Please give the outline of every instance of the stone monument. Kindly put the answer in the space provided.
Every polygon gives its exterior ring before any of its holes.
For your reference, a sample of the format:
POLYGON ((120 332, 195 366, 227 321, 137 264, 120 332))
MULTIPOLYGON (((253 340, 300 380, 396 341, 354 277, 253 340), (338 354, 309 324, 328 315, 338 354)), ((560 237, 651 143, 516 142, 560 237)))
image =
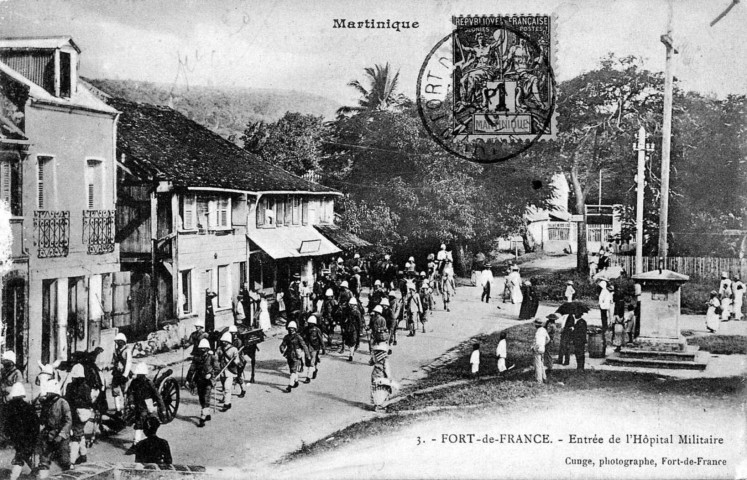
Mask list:
POLYGON ((706 369, 707 355, 698 352, 699 347, 688 345, 681 333, 680 318, 681 286, 689 280, 689 276, 665 269, 659 269, 635 275, 632 277, 640 287, 640 326, 640 334, 633 343, 623 347, 606 361, 606 364, 658 368, 706 369))

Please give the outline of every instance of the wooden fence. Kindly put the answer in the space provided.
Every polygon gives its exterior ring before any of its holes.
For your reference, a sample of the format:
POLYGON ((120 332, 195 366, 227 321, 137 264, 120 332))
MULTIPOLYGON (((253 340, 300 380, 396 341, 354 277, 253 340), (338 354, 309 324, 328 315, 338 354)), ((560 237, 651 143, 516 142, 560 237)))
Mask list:
MULTIPOLYGON (((690 276, 694 280, 712 280, 719 279, 722 272, 728 272, 732 278, 736 275, 740 275, 742 279, 747 278, 747 259, 708 257, 667 257, 664 268, 690 276)), ((635 268, 635 256, 612 255, 612 265, 618 265, 622 267, 631 275, 636 273, 635 268)), ((659 257, 643 257, 643 272, 658 269, 659 257)))

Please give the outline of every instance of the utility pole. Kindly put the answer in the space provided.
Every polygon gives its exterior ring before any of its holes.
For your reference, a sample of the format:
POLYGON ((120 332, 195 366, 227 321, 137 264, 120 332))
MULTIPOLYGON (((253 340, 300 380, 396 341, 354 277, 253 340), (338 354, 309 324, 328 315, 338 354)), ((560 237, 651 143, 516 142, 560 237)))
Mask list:
POLYGON ((635 271, 630 273, 643 274, 643 257, 642 253, 643 241, 644 198, 645 180, 645 162, 648 153, 653 151, 653 143, 646 143, 646 132, 645 127, 641 126, 638 133, 638 143, 633 145, 633 150, 638 152, 638 159, 636 180, 637 184, 636 225, 636 242, 635 271))
POLYGON ((660 38, 666 49, 663 117, 662 146, 661 185, 660 215, 658 248, 660 257, 664 258, 668 257, 668 213, 671 135, 673 86, 673 74, 672 57, 677 52, 673 46, 672 30, 673 16, 673 0, 668 0, 668 12, 667 33, 660 38))

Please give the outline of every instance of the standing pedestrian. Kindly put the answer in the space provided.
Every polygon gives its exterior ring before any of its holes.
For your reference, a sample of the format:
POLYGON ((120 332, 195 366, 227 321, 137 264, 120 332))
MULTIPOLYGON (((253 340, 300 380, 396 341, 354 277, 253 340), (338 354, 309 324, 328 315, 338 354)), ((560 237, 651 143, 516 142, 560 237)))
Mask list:
POLYGON ((229 330, 220 337, 220 345, 217 352, 221 372, 220 380, 222 384, 223 396, 223 407, 222 411, 225 412, 232 408, 232 402, 233 386, 239 374, 240 362, 240 354, 237 348, 233 344, 233 338, 229 330))
POLYGON ((522 288, 522 300, 519 315, 519 319, 529 319, 534 317, 537 312, 539 304, 539 300, 535 289, 529 280, 526 280, 522 288))
POLYGON ((4 417, 1 425, 3 433, 15 451, 11 466, 10 480, 17 480, 23 471, 24 465, 28 465, 29 469, 33 468, 33 458, 39 433, 39 421, 34 407, 26 401, 26 393, 23 384, 19 382, 13 385, 9 391, 8 400, 4 407, 4 417))
POLYGON ((612 292, 614 288, 610 288, 611 286, 604 279, 599 282, 600 289, 598 299, 598 303, 600 310, 603 336, 605 345, 606 345, 606 336, 604 336, 608 328, 608 323, 611 318, 610 315, 610 311, 614 309, 614 304, 612 292))
MULTIPOLYGON (((332 288, 328 288, 325 293, 325 297, 320 311, 322 324, 321 323, 322 330, 327 337, 327 346, 332 347, 332 339, 335 327, 335 315, 337 314, 338 304, 334 297, 334 293, 332 288)), ((322 349, 322 354, 325 354, 325 349, 322 349)))
POLYGON ((728 272, 722 272, 719 288, 719 292, 721 307, 721 321, 728 321, 730 317, 731 313, 733 291, 732 282, 729 276, 728 272))
POLYGON ((362 316, 359 308, 357 298, 351 297, 345 309, 343 323, 342 327, 343 331, 343 346, 340 353, 344 353, 344 348, 347 347, 349 351, 348 361, 352 362, 354 355, 360 344, 362 316))
POLYGON ((115 410, 115 416, 122 418, 124 407, 124 396, 127 383, 131 375, 132 363, 132 351, 127 345, 127 337, 122 333, 118 333, 115 337, 115 346, 112 361, 112 376, 111 387, 115 410))
POLYGON ((733 311, 735 320, 740 320, 743 318, 743 314, 742 310, 743 306, 743 300, 745 292, 745 284, 741 280, 740 276, 735 276, 733 284, 733 311))
POLYGON ((416 323, 420 316, 423 310, 419 295, 416 291, 414 282, 408 282, 408 291, 405 303, 407 318, 407 325, 410 332, 407 336, 415 336, 416 332, 416 323))
POLYGON ((388 302, 389 300, 391 314, 388 323, 390 334, 390 344, 397 346, 397 333, 398 327, 403 317, 404 311, 404 303, 402 298, 399 294, 399 292, 393 290, 389 294, 388 302))
POLYGON ((302 311, 305 313, 311 312, 313 310, 311 298, 312 292, 312 288, 308 284, 308 280, 303 280, 300 287, 300 292, 302 303, 302 311))
POLYGON ((297 332, 297 326, 296 322, 290 321, 287 327, 288 332, 283 339, 279 348, 282 355, 286 358, 289 368, 290 375, 289 380, 289 384, 284 391, 290 393, 292 389, 298 387, 298 374, 303 368, 304 359, 308 361, 310 357, 308 349, 305 343, 301 337, 297 332))
POLYGON ((585 360, 585 349, 587 341, 587 323, 581 312, 579 318, 576 320, 573 332, 573 336, 574 352, 578 370, 584 370, 585 360))
POLYGON ((511 273, 507 276, 506 281, 509 287, 511 294, 511 304, 521 304, 523 300, 521 289, 521 279, 518 266, 515 265, 511 267, 511 273))
POLYGON ((307 324, 304 333, 304 339, 307 345, 309 352, 309 361, 307 364, 307 377, 304 383, 310 383, 312 379, 316 379, 318 374, 318 364, 320 363, 319 354, 324 347, 323 335, 317 324, 317 320, 316 316, 312 315, 307 319, 307 324))
POLYGON ((236 297, 236 301, 234 305, 234 324, 244 325, 246 318, 243 299, 243 295, 239 295, 236 297))
POLYGON ((153 382, 147 377, 148 371, 148 366, 144 363, 138 363, 133 370, 134 377, 127 390, 128 420, 133 424, 134 430, 134 437, 132 445, 126 454, 130 454, 134 453, 134 447, 141 441, 145 439, 144 428, 145 420, 150 417, 157 417, 159 413, 166 410, 160 395, 153 382))
POLYGON ((210 408, 210 398, 214 384, 214 378, 220 372, 218 361, 211 349, 207 339, 202 339, 198 345, 197 354, 193 356, 192 361, 187 376, 187 385, 190 390, 196 389, 201 409, 198 427, 204 427, 207 421, 211 421, 210 408))
POLYGON ((489 303, 490 298, 493 279, 493 275, 490 267, 487 263, 483 269, 481 273, 480 281, 482 288, 481 302, 489 303))
POLYGON ((269 330, 272 326, 267 299, 267 297, 262 294, 259 303, 258 321, 259 327, 264 331, 269 330))
POLYGON ((41 427, 39 439, 39 446, 40 454, 38 470, 39 478, 48 478, 51 462, 55 460, 63 471, 71 469, 70 456, 70 436, 72 425, 72 416, 69 404, 61 395, 59 384, 55 381, 47 381, 39 396, 40 408, 40 421, 41 427))
POLYGON ((573 285, 574 282, 572 280, 568 280, 566 289, 564 295, 566 299, 566 302, 572 302, 576 293, 574 288, 573 285))
POLYGON ((551 313, 546 317, 545 326, 549 340, 547 343, 544 354, 544 361, 548 374, 553 370, 553 362, 552 351, 554 350, 555 342, 555 335, 557 327, 556 322, 560 317, 555 313, 551 313))
POLYGON ((706 325, 707 330, 711 333, 717 332, 720 326, 721 320, 721 303, 719 299, 719 293, 714 290, 710 292, 710 298, 707 304, 706 325))
POLYGON ((635 304, 629 304, 626 311, 624 315, 624 328, 627 338, 627 342, 632 343, 635 329, 635 325, 637 321, 635 313, 635 304))
POLYGON ((244 398, 246 393, 245 386, 245 369, 247 361, 245 356, 249 356, 253 363, 252 373, 254 370, 254 359, 252 358, 256 353, 256 345, 253 345, 245 347, 241 339, 238 334, 238 328, 235 324, 228 327, 228 331, 231 335, 232 339, 232 345, 236 348, 238 355, 236 360, 237 368, 237 374, 234 379, 234 384, 240 386, 240 392, 237 398, 244 398))
POLYGON ((87 423, 93 419, 93 406, 91 389, 85 378, 84 366, 79 363, 73 366, 70 373, 71 381, 68 385, 65 394, 65 398, 70 406, 73 421, 72 426, 70 442, 70 459, 73 464, 85 463, 87 460, 87 447, 85 435, 87 423))
POLYGON ((532 348, 534 359, 535 376, 538 383, 546 383, 547 379, 545 370, 544 357, 546 347, 550 340, 547 331, 544 326, 544 323, 541 319, 537 318, 533 321, 536 328, 534 341, 532 348))
POLYGON ((575 317, 572 313, 567 315, 561 329, 561 335, 558 360, 558 363, 562 365, 569 365, 571 352, 573 343, 573 335, 575 324, 575 317))

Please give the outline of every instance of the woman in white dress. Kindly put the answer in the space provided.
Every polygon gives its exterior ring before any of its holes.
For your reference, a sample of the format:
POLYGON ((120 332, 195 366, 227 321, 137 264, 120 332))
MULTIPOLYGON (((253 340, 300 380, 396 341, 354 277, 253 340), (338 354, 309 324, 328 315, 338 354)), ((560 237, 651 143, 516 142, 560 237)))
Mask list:
POLYGON ((710 294, 710 299, 708 303, 708 309, 706 315, 706 328, 710 331, 708 332, 714 333, 718 331, 721 322, 720 318, 720 314, 721 304, 719 300, 719 296, 718 292, 714 290, 710 294))
POLYGON ((259 327, 264 331, 265 331, 271 328, 271 323, 268 305, 266 297, 262 296, 259 303, 259 327))

